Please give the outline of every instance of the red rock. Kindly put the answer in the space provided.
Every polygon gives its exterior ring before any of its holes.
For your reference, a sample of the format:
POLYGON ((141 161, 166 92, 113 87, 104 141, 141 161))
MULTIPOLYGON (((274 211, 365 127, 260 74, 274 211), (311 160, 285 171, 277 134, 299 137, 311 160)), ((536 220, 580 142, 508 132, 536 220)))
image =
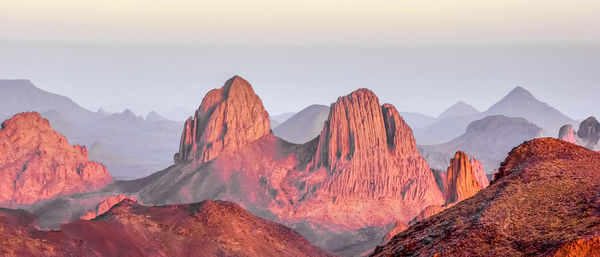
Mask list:
POLYGON ((245 145, 271 133, 269 116, 263 106, 261 99, 256 95, 248 82, 239 76, 234 76, 219 89, 213 89, 206 95, 196 113, 185 122, 184 129, 180 144, 180 151, 175 156, 175 161, 178 162, 195 160, 201 162, 207 162, 214 159, 223 152, 229 152, 238 150, 245 145))
POLYGON ((0 206, 14 207, 23 204, 30 204, 42 199, 46 199, 61 195, 84 192, 101 188, 112 181, 111 176, 103 165, 89 161, 88 154, 86 148, 78 145, 71 146, 65 137, 54 131, 47 120, 43 118, 36 112, 18 114, 3 123, 0 132, 0 178, 0 206))
POLYGON ((108 197, 104 200, 96 205, 95 209, 89 211, 83 215, 82 215, 80 219, 85 220, 90 220, 95 218, 105 213, 106 212, 115 205, 121 202, 126 199, 132 200, 133 201, 137 201, 136 197, 134 196, 127 196, 123 194, 118 194, 120 195, 109 197, 108 197))
POLYGON ((469 162, 469 157, 464 152, 458 151, 450 162, 450 165, 447 170, 447 178, 446 203, 458 202, 470 197, 482 189, 487 185, 487 179, 483 170, 483 168, 479 162, 473 158, 469 162))
POLYGON ((279 224, 256 217, 233 203, 208 201, 192 204, 151 207, 143 206, 130 200, 125 200, 112 208, 104 215, 93 220, 80 220, 62 225, 60 230, 50 231, 42 231, 34 228, 34 221, 28 213, 0 209, 0 254, 10 256, 187 256, 315 256, 334 256, 314 246, 291 229, 279 224))
POLYGON ((561 140, 549 138, 541 138, 526 142, 511 151, 499 171, 493 183, 473 196, 438 214, 413 225, 390 240, 389 244, 377 248, 371 256, 540 256, 564 255, 578 256, 593 255, 599 251, 597 240, 592 238, 600 234, 600 215, 597 211, 600 207, 600 197, 597 192, 600 187, 600 153, 589 150, 561 140))
POLYGON ((567 244, 559 249, 554 255, 554 257, 589 257, 600 256, 600 236, 596 236, 591 238, 583 238, 567 244))
MULTIPOLYGON (((364 228, 384 230, 388 225, 397 221, 408 222, 427 206, 444 204, 444 198, 427 163, 418 152, 412 131, 392 105, 386 104, 382 106, 374 93, 366 89, 360 89, 346 96, 341 97, 331 106, 329 116, 318 138, 301 145, 292 144, 275 137, 268 129, 269 119, 259 99, 244 80, 236 77, 228 82, 225 87, 208 93, 194 119, 187 122, 180 150, 177 155, 180 160, 175 166, 146 179, 144 187, 137 194, 144 203, 191 202, 210 199, 234 201, 242 206, 296 228, 319 246, 326 246, 336 233, 345 235, 348 242, 338 242, 337 251, 345 244, 358 244, 355 240, 346 236, 351 234, 359 235, 364 228), (227 131, 223 137, 236 144, 224 144, 218 140, 198 140, 208 134, 222 134, 227 131), (234 85, 239 85, 236 90, 245 92, 245 97, 232 97, 234 85), (222 122, 231 118, 234 113, 236 122, 222 122), (227 112, 217 113, 218 108, 226 108, 227 112), (232 84, 230 91, 223 89, 232 84), (215 125, 197 125, 207 123, 215 125)), ((360 254, 374 246, 352 246, 360 254)), ((370 238, 364 242, 377 242, 382 238, 370 238)))

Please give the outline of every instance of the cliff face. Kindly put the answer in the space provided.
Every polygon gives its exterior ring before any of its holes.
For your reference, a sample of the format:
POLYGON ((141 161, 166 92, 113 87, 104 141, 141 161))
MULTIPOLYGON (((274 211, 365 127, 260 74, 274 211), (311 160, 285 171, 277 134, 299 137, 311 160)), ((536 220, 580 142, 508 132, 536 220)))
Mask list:
POLYGON ((222 152, 229 152, 238 150, 248 143, 253 142, 265 135, 270 133, 270 123, 269 116, 263 106, 261 99, 256 95, 248 82, 239 76, 235 76, 226 82, 224 86, 219 89, 213 89, 206 95, 194 116, 189 118, 185 123, 180 145, 180 151, 175 156, 175 162, 195 161, 206 162, 214 159, 222 152))
POLYGON ((454 158, 450 160, 450 165, 447 170, 447 180, 446 203, 458 202, 470 197, 485 187, 489 184, 481 165, 476 159, 472 158, 469 161, 469 157, 463 152, 460 151, 455 153, 454 158))
POLYGON ((340 97, 336 103, 332 105, 330 115, 321 133, 316 154, 311 169, 325 168, 328 176, 325 186, 329 194, 337 196, 341 198, 345 197, 405 199, 417 196, 410 200, 425 201, 436 201, 438 196, 435 181, 425 160, 419 155, 411 130, 393 106, 388 104, 381 106, 374 93, 365 89, 360 89, 344 97, 340 97), (409 185, 411 180, 417 180, 418 186, 414 187, 409 185))
POLYGON ((404 256, 408 255, 427 256, 553 256, 564 256, 570 253, 579 256, 592 255, 597 252, 597 240, 592 239, 600 233, 598 209, 600 202, 597 189, 600 185, 600 153, 559 140, 550 138, 542 138, 525 142, 511 151, 499 170, 493 183, 470 198, 460 202, 440 213, 410 227, 390 240, 389 244, 377 248, 371 256, 404 256))
POLYGON ((65 137, 54 131, 47 120, 43 118, 36 112, 18 114, 3 123, 0 132, 0 170, 2 174, 0 178, 0 206, 14 207, 20 204, 30 204, 39 200, 51 198, 58 195, 64 195, 98 189, 111 182, 112 178, 104 166, 94 162, 90 162, 86 148, 78 145, 71 146, 65 137))
POLYGON ((291 144, 274 136, 269 129, 269 120, 260 100, 243 78, 235 77, 222 87, 207 94, 195 116, 186 123, 176 165, 143 181, 131 183, 143 203, 162 203, 191 202, 209 199, 233 201, 257 214, 276 219, 294 228, 318 245, 331 250, 355 248, 354 254, 363 253, 380 242, 384 235, 384 227, 396 221, 407 222, 427 206, 444 204, 444 199, 426 162, 418 153, 411 130, 393 106, 388 104, 381 105, 374 93, 366 89, 361 89, 340 98, 331 105, 330 112, 319 137, 301 145, 291 144), (358 236, 364 227, 376 231, 365 239, 358 236), (336 235, 357 235, 330 243, 336 235))
POLYGON ((208 256, 314 256, 334 256, 313 245, 294 231, 282 225, 256 217, 233 203, 208 201, 192 204, 149 207, 140 205, 130 200, 125 200, 110 209, 107 213, 93 220, 80 220, 62 225, 60 230, 50 231, 36 230, 35 225, 35 217, 23 211, 0 209, 0 236, 3 240, 0 244, 0 254, 10 256, 208 256))

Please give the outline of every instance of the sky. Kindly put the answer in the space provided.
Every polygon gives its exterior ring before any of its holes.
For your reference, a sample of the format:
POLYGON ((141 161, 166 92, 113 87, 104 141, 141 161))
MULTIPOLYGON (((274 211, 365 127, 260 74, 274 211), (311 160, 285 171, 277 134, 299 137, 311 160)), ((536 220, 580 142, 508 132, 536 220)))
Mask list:
POLYGON ((600 0, 559 1, 555 0, 487 1, 466 0, 382 1, 297 1, 287 0, 223 1, 151 0, 89 1, 85 0, 13 1, 0 0, 0 78, 27 78, 43 89, 65 95, 91 110, 103 107, 131 105, 144 106, 139 112, 173 105, 195 110, 208 89, 219 87, 233 75, 241 75, 252 84, 271 114, 296 111, 312 103, 326 104, 360 87, 370 88, 385 102, 393 103, 398 109, 436 116, 455 102, 462 100, 483 111, 516 86, 521 86, 573 118, 584 118, 590 115, 600 116, 597 104, 600 86, 600 0))

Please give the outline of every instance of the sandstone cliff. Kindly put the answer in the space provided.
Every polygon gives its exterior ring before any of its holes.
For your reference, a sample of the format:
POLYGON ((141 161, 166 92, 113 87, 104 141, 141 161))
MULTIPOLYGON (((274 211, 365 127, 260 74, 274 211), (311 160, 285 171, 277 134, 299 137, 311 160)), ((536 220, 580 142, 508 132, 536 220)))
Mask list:
POLYGON ((0 178, 0 206, 14 207, 23 204, 30 204, 39 200, 51 198, 58 195, 65 195, 99 189, 112 181, 111 176, 103 165, 89 161, 88 154, 86 148, 78 145, 71 146, 65 137, 54 131, 47 120, 43 118, 36 112, 18 114, 3 123, 0 132, 0 170, 2 174, 0 178))

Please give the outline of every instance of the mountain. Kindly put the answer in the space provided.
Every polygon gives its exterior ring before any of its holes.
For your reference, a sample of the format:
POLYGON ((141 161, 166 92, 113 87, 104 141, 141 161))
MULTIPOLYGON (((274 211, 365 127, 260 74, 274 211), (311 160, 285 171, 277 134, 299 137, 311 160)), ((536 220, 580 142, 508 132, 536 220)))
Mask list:
POLYGON ((318 136, 323 126, 323 125, 329 114, 329 107, 324 105, 311 105, 290 117, 274 129, 273 133, 277 136, 289 142, 300 144, 308 142, 318 136))
POLYGON ((400 114, 411 128, 413 129, 420 128, 430 125, 436 121, 436 118, 426 115, 420 113, 412 112, 400 112, 400 114))
POLYGON ((559 140, 550 138, 541 138, 526 142, 512 150, 502 164, 491 185, 469 198, 442 212, 416 224, 392 238, 388 244, 376 248, 372 256, 553 256, 593 256, 584 254, 598 241, 600 230, 599 216, 597 210, 600 205, 600 198, 597 193, 600 186, 600 153, 559 140))
POLYGON ((600 124, 595 117, 591 116, 581 122, 577 134, 578 137, 581 141, 581 145, 589 149, 594 150, 600 150, 600 124))
POLYGON ((313 245, 297 233, 282 225, 256 217, 233 203, 217 201, 207 201, 191 204, 147 207, 130 200, 125 200, 113 207, 106 213, 92 220, 80 220, 62 225, 60 230, 50 231, 38 230, 35 226, 36 217, 24 211, 0 209, 0 233, 3 239, 0 245, 0 253, 11 256, 228 256, 334 256, 313 245))
POLYGON ((442 119, 450 117, 461 116, 471 115, 479 113, 479 111, 472 106, 462 101, 458 102, 447 109, 442 113, 438 116, 438 119, 442 119))
POLYGON ((442 204, 444 199, 426 162, 419 154, 410 129, 393 106, 387 104, 381 105, 374 93, 366 89, 361 89, 340 98, 333 104, 319 136, 303 145, 291 144, 271 134, 269 118, 260 99, 246 80, 236 76, 228 81, 219 89, 210 90, 194 116, 186 121, 180 143, 180 150, 175 156, 175 165, 147 177, 132 181, 119 181, 114 184, 115 193, 134 195, 142 202, 152 204, 167 204, 208 200, 226 200, 236 202, 256 215, 289 225, 319 247, 347 256, 361 254, 375 246, 383 237, 387 226, 399 220, 408 221, 429 205, 442 204), (365 209, 378 210, 365 213, 365 209))
POLYGON ((474 158, 469 156, 463 152, 458 151, 451 160, 446 172, 442 172, 435 174, 437 183, 445 197, 445 203, 442 205, 430 205, 423 210, 407 224, 399 220, 395 225, 386 235, 382 242, 386 243, 397 234, 407 229, 409 225, 412 225, 419 221, 426 219, 444 210, 453 206, 457 203, 474 195, 479 191, 489 186, 489 182, 480 162, 474 158))
POLYGON ((147 115, 145 119, 147 121, 153 121, 151 122, 162 121, 167 120, 167 119, 161 116, 161 115, 154 111, 150 111, 147 115))
POLYGON ((286 112, 288 113, 283 113, 271 116, 269 117, 272 119, 280 123, 282 123, 286 121, 286 120, 290 118, 297 113, 295 112, 286 112))
POLYGON ((425 157, 432 168, 441 170, 447 168, 449 158, 457 151, 463 151, 475 157, 481 161, 485 170, 489 173, 498 168, 500 164, 510 150, 524 141, 539 137, 545 136, 545 131, 534 124, 522 118, 516 118, 499 115, 493 115, 471 122, 467 128, 465 133, 451 141, 443 144, 433 145, 423 145, 419 146, 421 153, 425 157))
POLYGON ((25 112, 30 112, 34 111, 40 113, 44 113, 53 110, 59 112, 64 118, 70 122, 77 122, 88 121, 93 118, 93 113, 78 105, 70 99, 66 97, 48 92, 35 87, 33 83, 29 80, 2 80, 0 82, 0 98, 3 99, 0 103, 0 118, 3 120, 7 119, 18 113, 25 112))
POLYGON ((39 200, 51 198, 57 196, 96 190, 106 185, 112 181, 111 176, 103 165, 89 161, 87 149, 78 145, 71 146, 65 137, 59 134, 52 129, 48 121, 35 112, 18 114, 2 123, 2 127, 0 131, 0 169, 2 173, 0 177, 0 206, 13 207, 22 204, 30 204, 39 200))
POLYGON ((181 134, 181 124, 170 120, 147 121, 128 110, 121 113, 106 113, 102 108, 97 112, 91 112, 78 105, 67 97, 47 92, 36 87, 28 80, 0 80, 0 97, 4 99, 0 105, 0 118, 7 119, 20 112, 37 111, 47 118, 54 129, 66 137, 70 143, 89 146, 96 142, 101 142, 105 153, 115 157, 96 159, 97 154, 90 154, 91 160, 101 162, 107 166, 113 177, 121 179, 128 178, 139 178, 169 166, 172 162, 172 153, 177 151, 177 142, 181 134))
POLYGON ((438 144, 447 142, 455 138, 464 133, 468 125, 472 122, 493 115, 502 115, 510 117, 521 117, 535 124, 550 134, 557 134, 561 126, 565 124, 577 124, 574 120, 566 116, 556 109, 543 102, 540 101, 529 92, 521 87, 516 87, 497 103, 493 105, 486 111, 481 113, 463 116, 448 117, 441 119, 426 127, 415 130, 415 135, 419 144, 438 144))

